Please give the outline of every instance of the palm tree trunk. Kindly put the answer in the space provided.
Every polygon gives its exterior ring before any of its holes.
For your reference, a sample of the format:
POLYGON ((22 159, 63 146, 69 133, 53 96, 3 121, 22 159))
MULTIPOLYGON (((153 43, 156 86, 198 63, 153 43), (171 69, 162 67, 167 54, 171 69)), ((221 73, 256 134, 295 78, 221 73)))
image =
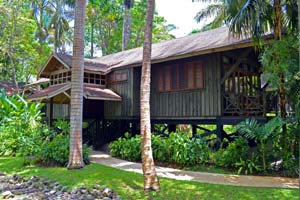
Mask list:
MULTIPOLYGON (((275 40, 281 40, 282 34, 282 22, 283 24, 282 13, 281 0, 274 0, 274 11, 275 15, 274 24, 274 36, 275 40)), ((280 76, 279 93, 279 100, 280 112, 281 118, 285 119, 287 115, 286 108, 287 99, 286 95, 285 82, 285 78, 283 73, 282 73, 278 76, 280 76)), ((286 125, 283 125, 282 130, 282 136, 281 140, 283 157, 286 158, 288 150, 287 143, 286 145, 286 140, 287 130, 286 125)))
POLYGON ((82 151, 82 119, 83 97, 83 84, 84 62, 84 36, 85 16, 85 12, 86 0, 76 0, 75 11, 74 39, 73 44, 72 74, 71 99, 71 108, 70 125, 71 123, 70 132, 70 147, 69 162, 67 168, 70 169, 76 169, 84 167, 82 151))
POLYGON ((152 34, 153 18, 154 12, 155 0, 148 0, 146 24, 144 39, 143 50, 143 60, 141 82, 141 100, 140 104, 141 120, 142 152, 142 166, 144 177, 144 191, 159 190, 160 187, 155 168, 152 154, 151 139, 151 134, 150 111, 150 93, 151 71, 151 56, 152 34))
POLYGON ((123 23, 122 41, 122 51, 126 50, 128 47, 130 42, 131 28, 132 23, 131 16, 131 9, 133 5, 134 1, 135 0, 124 0, 124 6, 123 23))

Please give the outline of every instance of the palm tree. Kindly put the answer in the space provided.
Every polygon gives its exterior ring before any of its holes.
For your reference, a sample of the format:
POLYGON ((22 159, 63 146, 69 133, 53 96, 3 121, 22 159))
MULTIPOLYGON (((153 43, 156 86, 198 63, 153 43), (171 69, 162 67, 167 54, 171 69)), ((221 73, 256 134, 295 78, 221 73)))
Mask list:
MULTIPOLYGON (((198 23, 208 18, 213 17, 213 18, 212 22, 208 24, 209 28, 213 29, 221 26, 225 24, 229 24, 239 11, 242 7, 246 1, 247 0, 214 0, 214 2, 209 4, 208 6, 202 9, 198 12, 194 18, 198 23)), ((211 0, 192 0, 194 1, 211 2, 211 0)))
POLYGON ((141 81, 140 111, 141 119, 141 131, 142 141, 141 145, 142 153, 142 166, 144 177, 144 191, 159 190, 160 187, 155 168, 154 163, 152 152, 151 141, 151 133, 150 110, 150 93, 151 71, 151 56, 152 34, 153 18, 154 14, 155 0, 148 0, 146 20, 146 24, 144 37, 143 50, 143 59, 141 81))
POLYGON ((71 0, 51 0, 50 2, 52 6, 52 10, 53 9, 51 18, 50 27, 53 29, 54 33, 53 32, 54 38, 53 42, 54 44, 54 51, 57 52, 61 51, 60 47, 64 46, 64 43, 69 41, 65 41, 63 40, 67 38, 63 35, 70 29, 69 24, 69 20, 67 20, 71 17, 69 16, 70 8, 73 7, 73 1, 71 0))
MULTIPOLYGON (((37 38, 39 42, 41 47, 45 44, 49 35, 49 31, 48 29, 50 25, 51 19, 52 10, 51 5, 48 0, 33 0, 30 5, 30 6, 32 10, 32 15, 37 25, 38 29, 36 34, 36 38, 37 38)), ((42 54, 42 49, 43 48, 39 49, 39 53, 42 54)))
MULTIPOLYGON (((283 29, 288 27, 291 29, 297 29, 297 9, 297 0, 288 0, 283 2, 280 0, 267 1, 263 0, 247 0, 247 1, 239 12, 234 18, 231 23, 230 28, 231 32, 241 35, 243 34, 250 35, 254 37, 260 37, 264 34, 269 31, 274 31, 274 40, 281 40, 282 36, 283 29)), ((286 109, 287 99, 287 93, 285 87, 285 81, 284 72, 279 73, 279 84, 278 89, 280 112, 281 117, 285 119, 287 115, 286 109)), ((282 133, 282 151, 284 156, 286 156, 288 152, 288 149, 286 141, 286 137, 287 133, 286 126, 283 126, 282 133)), ((280 65, 275 68, 280 69, 280 65)))
POLYGON ((237 130, 247 138, 256 140, 256 142, 258 142, 260 146, 260 150, 262 154, 261 156, 263 161, 263 169, 265 173, 267 168, 266 161, 266 144, 269 139, 275 132, 277 130, 281 128, 283 124, 283 121, 279 118, 273 118, 273 119, 268 122, 268 123, 261 125, 259 125, 257 121, 254 119, 247 119, 237 125, 237 130))
POLYGON ((132 25, 131 18, 131 8, 132 8, 134 4, 134 0, 122 0, 124 1, 123 22, 122 43, 122 51, 126 50, 127 49, 130 42, 131 28, 131 23, 132 25))
POLYGON ((83 88, 84 58, 84 36, 85 16, 85 12, 86 0, 76 0, 75 9, 75 16, 73 48, 72 71, 71 101, 70 132, 70 147, 69 162, 67 168, 70 169, 76 169, 84 167, 82 151, 82 119, 83 97, 83 88))

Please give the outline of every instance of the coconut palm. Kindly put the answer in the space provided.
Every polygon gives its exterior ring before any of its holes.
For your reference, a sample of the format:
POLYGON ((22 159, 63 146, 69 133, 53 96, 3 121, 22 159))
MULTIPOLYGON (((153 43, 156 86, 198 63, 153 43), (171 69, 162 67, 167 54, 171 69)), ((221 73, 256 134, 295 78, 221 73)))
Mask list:
POLYGON ((51 19, 51 15, 53 10, 51 5, 48 0, 32 0, 30 6, 32 10, 32 15, 37 25, 38 31, 37 29, 36 37, 38 40, 41 46, 47 41, 49 35, 49 31, 48 29, 50 25, 51 19))
POLYGON ((83 157, 82 152, 82 119, 83 97, 83 84, 84 62, 84 33, 86 4, 86 0, 76 0, 75 11, 74 37, 73 44, 72 74, 71 91, 71 100, 70 133, 70 153, 69 158, 68 169, 76 169, 84 167, 83 157))
POLYGON ((242 33, 250 34, 254 36, 260 36, 265 33, 269 31, 274 31, 274 38, 277 40, 281 40, 282 32, 285 28, 289 27, 293 29, 297 27, 297 0, 288 0, 284 1, 278 0, 270 1, 272 0, 247 0, 243 6, 237 14, 232 21, 231 26, 231 31, 238 34, 244 34, 242 33))
POLYGON ((54 37, 53 39, 54 47, 54 51, 57 52, 61 51, 60 47, 63 47, 65 42, 69 42, 64 40, 67 38, 63 35, 70 29, 69 24, 69 19, 72 19, 70 12, 73 10, 69 9, 73 7, 73 1, 71 0, 50 0, 49 2, 51 3, 53 11, 51 17, 50 28, 52 28, 54 37))
POLYGON ((141 124, 142 148, 141 146, 142 152, 142 166, 144 177, 144 191, 159 190, 160 187, 155 168, 154 163, 152 152, 151 141, 151 135, 150 112, 150 91, 151 69, 151 54, 152 36, 153 18, 154 14, 155 0, 148 0, 146 20, 146 24, 144 37, 143 50, 143 59, 141 81, 141 87, 140 106, 141 124))
MULTIPOLYGON (((221 26, 225 24, 229 24, 239 11, 242 7, 246 1, 247 0, 214 0, 214 2, 209 4, 208 6, 202 9, 198 12, 194 18, 198 23, 208 18, 213 17, 213 19, 209 27, 213 29, 221 26)), ((211 0, 210 0, 194 0, 192 1, 211 2, 211 0)))
MULTIPOLYGON (((274 32, 274 40, 281 40, 283 31, 288 28, 293 29, 297 29, 297 0, 288 0, 284 1, 278 0, 269 1, 265 0, 247 0, 247 1, 239 12, 234 18, 231 23, 230 28, 231 32, 241 35, 244 34, 251 35, 258 38, 269 31, 274 32)), ((285 79, 284 72, 280 72, 278 77, 279 79, 278 90, 280 113, 281 117, 285 119, 287 115, 286 109, 287 99, 287 93, 285 87, 285 79)), ((286 126, 283 126, 282 133, 282 152, 285 157, 288 152, 288 147, 286 143, 286 137, 287 133, 286 126)), ((280 66, 274 66, 279 69, 280 69, 280 66)))

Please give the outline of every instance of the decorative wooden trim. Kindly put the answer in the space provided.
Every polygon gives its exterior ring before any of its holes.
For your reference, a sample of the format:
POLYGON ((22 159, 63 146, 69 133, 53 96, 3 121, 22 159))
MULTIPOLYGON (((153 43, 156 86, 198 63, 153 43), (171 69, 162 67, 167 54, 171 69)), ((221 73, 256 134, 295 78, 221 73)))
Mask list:
POLYGON ((221 84, 224 84, 224 82, 236 69, 245 59, 246 61, 246 56, 250 54, 248 53, 250 53, 252 49, 248 48, 250 49, 245 50, 239 57, 237 60, 228 71, 227 74, 225 71, 225 75, 224 75, 221 80, 221 84))

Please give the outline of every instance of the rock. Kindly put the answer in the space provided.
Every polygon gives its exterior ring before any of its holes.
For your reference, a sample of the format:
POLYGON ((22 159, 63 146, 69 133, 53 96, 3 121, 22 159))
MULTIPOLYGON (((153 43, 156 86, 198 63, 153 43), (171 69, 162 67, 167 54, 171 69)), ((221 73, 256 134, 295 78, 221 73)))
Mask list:
POLYGON ((100 185, 96 184, 93 186, 93 189, 100 189, 100 185))
POLYGON ((55 190, 51 190, 49 193, 51 195, 53 195, 57 192, 55 190))
POLYGON ((6 191, 2 193, 2 198, 5 199, 13 198, 14 196, 11 191, 6 191))
POLYGON ((13 177, 14 180, 18 181, 22 179, 22 177, 17 174, 14 174, 13 177))
POLYGON ((65 192, 67 191, 67 187, 66 186, 62 186, 60 190, 60 191, 65 192))
POLYGON ((95 198, 91 195, 86 195, 86 200, 94 200, 95 198))
POLYGON ((112 190, 109 188, 104 188, 102 192, 102 195, 105 197, 111 197, 112 193, 112 190))
POLYGON ((85 189, 81 189, 80 192, 82 194, 86 194, 87 192, 87 190, 85 189))
POLYGON ((10 184, 14 184, 16 182, 12 179, 9 179, 8 182, 10 184))
POLYGON ((6 176, 6 173, 4 172, 0 172, 0 176, 6 176))
POLYGON ((103 200, 110 200, 112 199, 108 197, 104 197, 103 200))

